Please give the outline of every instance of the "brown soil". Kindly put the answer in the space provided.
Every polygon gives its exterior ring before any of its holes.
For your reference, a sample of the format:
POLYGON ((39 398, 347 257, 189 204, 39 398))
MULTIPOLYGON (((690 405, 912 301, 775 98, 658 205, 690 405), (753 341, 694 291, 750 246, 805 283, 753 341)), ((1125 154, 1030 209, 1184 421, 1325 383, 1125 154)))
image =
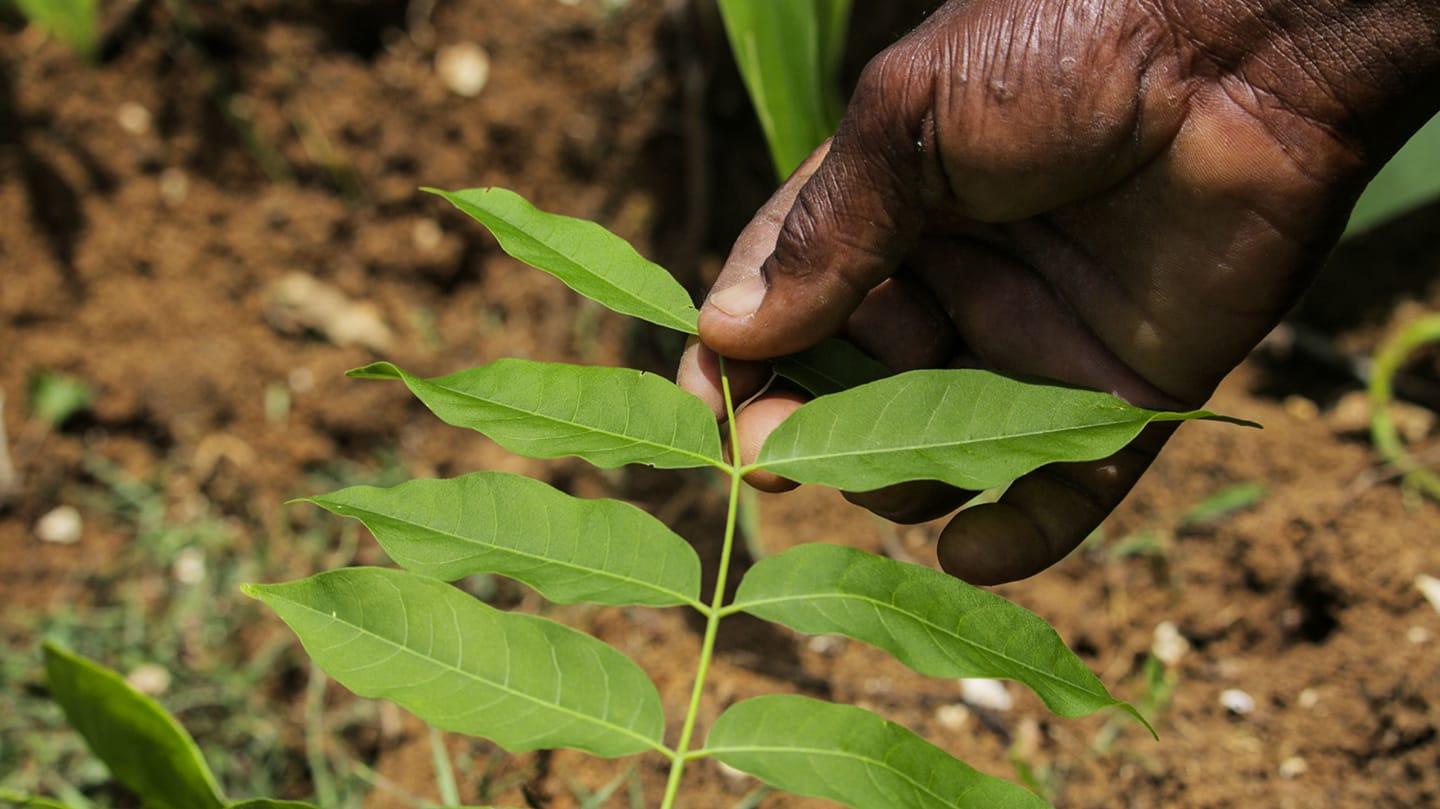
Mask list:
MULTIPOLYGON (((94 69, 18 27, 0 28, 0 381, 7 429, 27 486, 0 518, 0 588, 9 611, 104 602, 86 583, 116 562, 132 538, 124 524, 88 513, 85 540, 69 547, 37 541, 34 521, 91 479, 85 460, 102 457, 139 476, 164 473, 166 496, 179 514, 199 497, 234 524, 242 552, 315 519, 280 506, 336 458, 374 467, 377 454, 392 453, 409 475, 447 475, 484 467, 542 475, 580 494, 621 493, 665 514, 712 557, 721 496, 701 475, 603 474, 577 462, 531 463, 428 419, 397 387, 344 380, 340 373, 380 355, 369 348, 335 346, 314 332, 280 332, 267 318, 272 283, 298 270, 376 306, 395 336, 384 356, 422 372, 442 372, 509 355, 662 368, 678 344, 602 312, 500 254, 490 239, 416 186, 507 185, 546 207, 602 221, 675 269, 695 290, 769 179, 733 75, 692 43, 697 23, 660 0, 632 0, 607 13, 597 1, 466 0, 438 3, 428 23, 405 14, 426 4, 379 0, 230 0, 195 5, 194 29, 183 35, 163 3, 144 1, 109 39, 103 64, 94 69), (88 379, 100 393, 94 409, 52 435, 26 416, 27 380, 43 369, 88 379), (486 47, 494 70, 475 99, 449 94, 432 70, 437 47, 468 40, 486 47), (121 126, 128 103, 150 111, 148 128, 121 126), (289 395, 288 413, 267 412, 267 391, 289 395)), ((1353 383, 1303 359, 1256 356, 1223 387, 1214 407, 1265 423, 1263 433, 1190 425, 1105 530, 1112 543, 1145 530, 1171 537, 1163 556, 1109 558, 1097 542, 1040 578, 1003 591, 1048 619, 1122 697, 1142 698, 1141 666, 1158 622, 1172 621, 1195 648, 1178 666, 1178 689, 1155 742, 1131 725, 1103 752, 1094 742, 1111 717, 1060 722, 1018 689, 1012 712, 958 711, 958 684, 924 679, 860 644, 814 643, 741 618, 727 624, 702 720, 744 695, 791 690, 863 705, 912 728, 987 772, 1014 778, 1009 750, 1020 750, 1065 807, 1440 806, 1440 617, 1413 585, 1418 574, 1440 575, 1440 511, 1371 476, 1376 462, 1367 442, 1333 430, 1324 410, 1353 383), (1176 529, 1184 511, 1222 485, 1264 480, 1270 492, 1256 507, 1207 529, 1176 529), (1232 715, 1218 701, 1224 689, 1243 689, 1256 701, 1252 714, 1232 715)), ((1343 251, 1301 316, 1347 351, 1365 352, 1412 300, 1440 301, 1440 244, 1424 237, 1440 218, 1424 214, 1343 251)), ((760 544, 772 551, 804 540, 840 542, 932 562, 928 527, 886 527, 823 491, 763 499, 760 544)), ((550 615, 588 629, 632 656, 656 678, 667 706, 683 705, 699 643, 696 624, 677 611, 549 608, 550 615)), ((504 771, 534 774, 496 799, 498 805, 575 806, 566 783, 598 787, 631 765, 562 753, 510 761, 504 771)), ((356 754, 390 779, 428 793, 431 754, 418 722, 408 720, 356 754)), ((756 785, 701 764, 689 778, 690 806, 732 807, 756 785)), ((280 567, 298 576, 331 563, 270 543, 280 567)), ((277 681, 273 712, 297 718, 301 688, 277 681)), ((664 779, 656 761, 638 767, 653 802, 664 779)), ((279 622, 266 618, 246 644, 284 636, 279 622)), ((820 806, 819 802, 771 795, 765 808, 820 806)), ((455 740, 455 752, 485 757, 491 748, 455 740)), ((542 610, 535 597, 509 590, 509 601, 542 610)), ((133 570, 163 587, 167 571, 133 570)), ((377 792, 369 806, 399 805, 377 792)), ((31 653, 27 638, 5 654, 31 653)))

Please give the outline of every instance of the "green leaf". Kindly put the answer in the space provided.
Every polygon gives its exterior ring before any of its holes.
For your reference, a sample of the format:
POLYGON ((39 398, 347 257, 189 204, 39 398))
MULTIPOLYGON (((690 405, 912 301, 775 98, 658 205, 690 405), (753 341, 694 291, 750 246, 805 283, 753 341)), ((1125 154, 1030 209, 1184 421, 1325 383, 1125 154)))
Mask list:
POLYGON ((808 402, 792 414, 768 437, 755 464, 790 479, 854 491, 867 491, 910 480, 938 480, 966 489, 981 490, 1003 485, 1048 463, 1102 459, 1124 447, 1149 423, 1195 419, 1224 419, 1206 411, 1166 412, 1138 408, 1108 394, 1061 386, 1026 383, 990 372, 969 369, 912 371, 808 402))
POLYGON ((977 771, 908 730, 860 708, 787 695, 774 695, 751 699, 732 706, 715 721, 705 749, 717 759, 782 790, 801 795, 828 799, 859 809, 1034 809, 1047 803, 1022 788, 977 771))
POLYGON ((891 375, 889 368, 862 351, 851 343, 840 339, 829 339, 807 350, 777 359, 773 364, 776 373, 796 383, 815 396, 832 394, 884 378, 891 375))
POLYGON ((335 513, 360 520, 369 528, 392 559, 411 571, 449 581, 478 573, 497 573, 526 583, 554 602, 662 606, 699 603, 701 567, 697 554, 687 542, 646 512, 619 500, 582 500, 524 476, 495 472, 480 472, 449 480, 414 480, 389 489, 359 486, 305 500, 335 513))
POLYGON ((1367 187, 1354 209, 1345 234, 1346 239, 1362 234, 1394 218, 1415 210, 1440 198, 1440 116, 1436 116, 1423 128, 1392 158, 1367 187))
POLYGON ((506 254, 556 277, 576 292, 622 314, 690 334, 697 334, 698 313, 689 294, 667 270, 643 258, 629 243, 593 222, 540 211, 518 194, 502 188, 471 189, 452 192, 427 188, 490 229, 506 254))
POLYGON ((94 58, 98 44, 97 25, 99 11, 98 0, 17 0, 16 6, 27 19, 49 32, 83 57, 94 58))
POLYGON ((625 368, 593 367, 506 358, 477 368, 427 380, 411 375, 384 361, 349 372, 354 378, 401 379, 418 398, 447 424, 478 430, 512 452, 540 459, 575 455, 605 469, 635 462, 661 468, 688 468, 708 465, 723 466, 718 429, 713 414, 699 399, 662 377, 625 368))
POLYGON ((303 802, 273 799, 251 799, 230 804, 226 809, 318 809, 312 804, 303 802))
POLYGON ((269 605, 295 631, 313 660, 330 676, 360 696, 393 701, 437 728, 489 738, 512 753, 564 747, 612 758, 662 748, 664 720, 658 691, 638 666, 613 648, 589 636, 544 618, 498 611, 437 580, 407 572, 382 568, 351 568, 322 573, 308 579, 278 585, 246 586, 245 592, 269 605))
POLYGON ((1106 707, 1120 707, 1145 722, 1131 706, 1112 698, 1098 678, 1067 647, 1055 631, 1038 616, 1002 598, 930 568, 899 562, 854 549, 825 544, 806 544, 758 562, 744 577, 731 610, 745 612, 807 634, 839 634, 883 648, 920 674, 948 678, 1003 678, 1017 681, 1033 689, 1053 712, 1066 717, 1084 716, 1106 707))
POLYGON ((114 778, 142 798, 144 806, 159 809, 218 809, 224 805, 220 789, 192 738, 158 703, 134 690, 116 673, 51 643, 44 647, 47 684, 52 698, 61 706, 69 723, 85 740, 92 752, 105 763, 114 778))
POLYGON ((94 401, 94 392, 88 384, 74 377, 62 373, 44 372, 33 377, 29 384, 29 411, 37 418, 55 428, 60 427, 73 416, 88 409, 94 401))
POLYGON ((1218 522, 1238 512, 1251 508, 1263 500, 1269 489, 1263 481, 1248 481, 1234 484, 1220 489, 1192 507, 1182 516, 1180 523, 1182 527, 1193 527, 1218 522))
POLYGON ((0 790, 0 806, 9 807, 16 809, 71 809, 67 805, 56 800, 44 797, 27 795, 0 790))
POLYGON ((770 146, 778 175, 785 178, 836 128, 841 107, 836 74, 843 48, 843 35, 848 9, 845 0, 787 0, 783 2, 757 2, 753 0, 719 0, 719 6, 731 48, 770 146))

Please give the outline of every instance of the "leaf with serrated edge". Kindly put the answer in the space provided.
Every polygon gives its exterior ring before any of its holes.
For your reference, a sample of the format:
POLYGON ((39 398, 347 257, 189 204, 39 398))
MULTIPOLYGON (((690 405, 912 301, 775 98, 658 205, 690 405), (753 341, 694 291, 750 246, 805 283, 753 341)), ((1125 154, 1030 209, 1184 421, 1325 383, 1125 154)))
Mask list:
POLYGON ((575 455, 605 469, 635 463, 664 468, 723 466, 718 429, 712 412, 699 399, 661 376, 625 368, 595 367, 504 358, 486 365, 433 379, 418 378, 385 361, 348 372, 353 378, 401 379, 418 398, 446 423, 482 432, 508 450, 527 457, 550 458, 575 455))
POLYGON ((866 354, 853 344, 840 339, 829 339, 807 350, 776 359, 773 366, 777 374, 799 385, 815 396, 828 395, 887 377, 892 373, 885 365, 866 354))
POLYGON ((1041 809, 1048 804, 1022 788, 977 771, 908 730, 860 708, 789 695, 771 695, 740 702, 722 713, 711 729, 705 750, 723 763, 750 774, 779 789, 800 795, 829 799, 859 809, 1041 809))
POLYGON ((1103 459, 1129 444, 1148 423, 1201 419, 1233 421, 1202 410, 1183 412, 1153 411, 1135 407, 1112 395, 1056 385, 1026 383, 991 372, 967 369, 912 371, 810 401, 791 414, 766 440, 755 464, 788 479, 854 491, 868 491, 911 480, 935 480, 978 491, 1003 485, 1048 463, 1103 459))
POLYGON ((193 739, 161 705, 130 687, 119 674, 54 644, 47 644, 44 649, 47 684, 52 698, 61 706, 71 727, 83 737, 91 751, 104 762, 114 778, 142 798, 146 806, 168 809, 218 809, 224 805, 221 791, 193 739))
POLYGON ((447 480, 413 480, 388 489, 360 485, 305 500, 365 524, 392 559, 410 571, 450 581, 478 573, 495 573, 522 581, 553 602, 661 606, 684 604, 699 605, 701 566, 693 547, 658 520, 628 503, 606 499, 589 500, 573 497, 539 481, 508 473, 479 472, 447 480))
POLYGON ((338 682, 361 696, 394 701, 436 728, 489 738, 512 753, 555 748, 571 748, 613 758, 661 748, 665 720, 658 692, 641 669, 617 650, 585 634, 543 618, 499 611, 440 581, 409 572, 383 568, 347 568, 284 584, 246 586, 245 592, 269 605, 295 632, 316 664, 338 682))
POLYGON ((576 292, 622 314, 690 334, 697 334, 698 313, 688 293, 667 270, 641 257, 629 243, 593 222, 540 211, 518 194, 500 187, 449 191, 424 189, 443 197, 490 230, 508 255, 556 277, 576 292))
POLYGON ((1066 717, 1084 716, 1107 707, 1119 707, 1144 722, 1134 708, 1112 697, 1100 681, 1041 618, 1009 601, 935 570, 844 547, 819 543, 803 545, 760 561, 745 574, 732 608, 807 634, 839 634, 880 647, 922 675, 949 678, 1001 678, 1015 680, 1033 689, 1053 712, 1066 717))

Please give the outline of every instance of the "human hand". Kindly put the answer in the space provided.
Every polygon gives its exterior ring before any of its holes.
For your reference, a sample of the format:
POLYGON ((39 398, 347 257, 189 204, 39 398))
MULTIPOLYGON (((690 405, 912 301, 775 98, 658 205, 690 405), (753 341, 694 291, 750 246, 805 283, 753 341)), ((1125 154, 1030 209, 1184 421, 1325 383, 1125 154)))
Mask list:
MULTIPOLYGON (((762 360, 801 350, 839 332, 895 370, 973 365, 1113 392, 1137 405, 1174 409, 1197 407, 1293 304, 1338 237, 1362 185, 1413 130, 1440 106, 1440 4, 1411 0, 1389 2, 1236 0, 1115 3, 1098 0, 975 0, 950 3, 867 66, 834 139, 818 149, 743 230, 701 313, 700 338, 681 359, 679 383, 713 405, 720 419, 717 352, 726 356, 736 398, 750 397, 769 379, 762 360)), ((960 511, 940 533, 938 551, 944 569, 973 583, 994 584, 1030 576, 1066 556, 1131 490, 1174 428, 1161 428, 1102 462, 1048 465, 1014 483, 999 502, 960 511)), ((973 494, 928 481, 845 496, 896 522, 924 521, 950 513, 973 494)), ((745 462, 752 460, 768 433, 805 399, 791 390, 764 392, 736 415, 745 462)), ((792 484, 760 471, 746 479, 759 488, 779 492, 792 484)))

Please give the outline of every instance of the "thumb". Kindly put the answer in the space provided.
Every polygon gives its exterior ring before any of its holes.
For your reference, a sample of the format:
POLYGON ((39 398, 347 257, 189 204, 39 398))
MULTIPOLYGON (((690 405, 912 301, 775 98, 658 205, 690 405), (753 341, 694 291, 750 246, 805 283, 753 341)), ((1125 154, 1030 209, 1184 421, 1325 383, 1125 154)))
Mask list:
POLYGON ((924 226, 924 210, 942 185, 927 102, 930 97, 922 60, 901 56, 900 45, 880 55, 868 66, 833 140, 817 149, 742 232, 701 312, 699 328, 702 341, 723 356, 751 360, 766 359, 803 350, 838 332, 871 289, 890 275, 924 226))

